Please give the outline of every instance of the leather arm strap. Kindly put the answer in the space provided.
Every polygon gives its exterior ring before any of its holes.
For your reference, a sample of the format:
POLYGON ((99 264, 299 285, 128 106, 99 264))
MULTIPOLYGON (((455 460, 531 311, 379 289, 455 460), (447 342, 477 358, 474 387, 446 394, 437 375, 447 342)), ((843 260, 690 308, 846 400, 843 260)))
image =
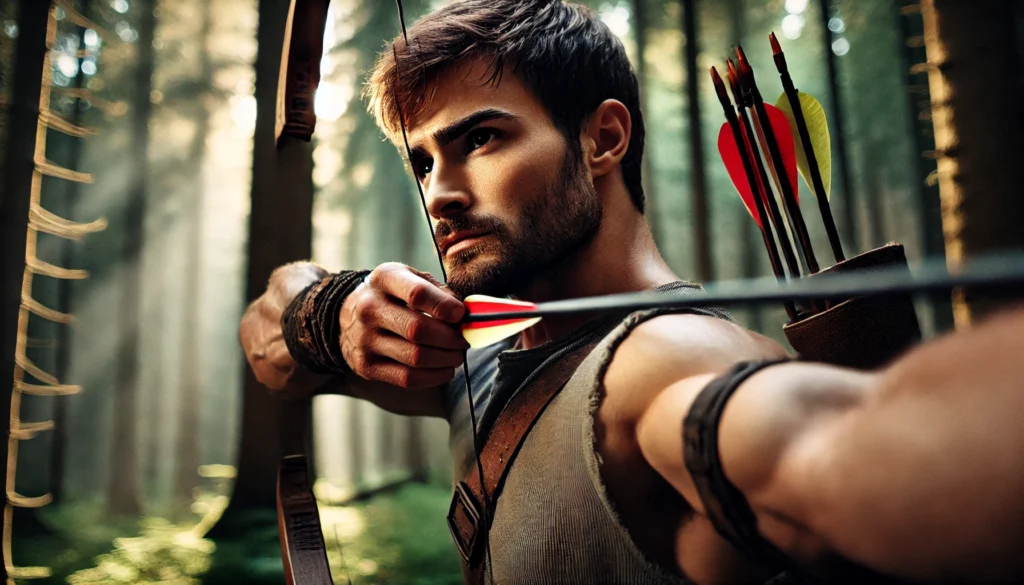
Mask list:
POLYGON ((480 465, 483 470, 483 479, 474 465, 465 479, 457 484, 448 516, 449 528, 463 559, 467 584, 483 583, 483 569, 482 554, 496 501, 501 493, 505 479, 528 433, 545 409, 573 375, 580 364, 598 343, 599 339, 582 345, 568 348, 550 357, 542 370, 513 396, 496 420, 479 455, 480 465))

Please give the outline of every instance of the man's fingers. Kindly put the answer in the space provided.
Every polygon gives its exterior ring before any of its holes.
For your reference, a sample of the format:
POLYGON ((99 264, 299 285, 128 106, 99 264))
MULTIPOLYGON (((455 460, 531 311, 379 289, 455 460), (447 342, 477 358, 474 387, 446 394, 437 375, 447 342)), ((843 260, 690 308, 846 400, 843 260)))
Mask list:
POLYGON ((458 323, 465 314, 465 309, 461 301, 441 288, 438 283, 413 272, 409 268, 399 264, 387 264, 379 266, 371 275, 372 284, 381 291, 404 302, 412 309, 426 313, 437 319, 451 323, 458 323))
POLYGON ((370 348, 371 352, 391 359, 401 364, 415 368, 453 368, 462 364, 463 358, 462 350, 447 350, 416 344, 392 334, 385 332, 381 332, 375 338, 370 348))
POLYGON ((381 328, 413 343, 448 350, 466 350, 469 346, 459 331, 455 327, 411 309, 394 303, 390 303, 379 310, 374 318, 373 324, 381 328))
POLYGON ((396 386, 410 389, 435 387, 449 382, 454 378, 455 368, 438 368, 434 369, 414 368, 388 360, 382 360, 370 368, 369 379, 380 381, 396 386))

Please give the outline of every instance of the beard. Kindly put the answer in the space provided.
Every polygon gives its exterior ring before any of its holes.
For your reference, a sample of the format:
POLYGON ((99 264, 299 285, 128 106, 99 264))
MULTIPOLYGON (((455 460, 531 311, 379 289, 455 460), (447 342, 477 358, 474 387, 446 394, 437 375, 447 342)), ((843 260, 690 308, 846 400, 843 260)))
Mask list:
POLYGON ((591 241, 597 232, 602 218, 602 210, 593 185, 588 178, 579 155, 568 150, 555 180, 544 187, 544 193, 524 209, 515 230, 495 217, 456 216, 442 221, 437 225, 435 237, 439 240, 456 231, 477 230, 489 232, 489 237, 478 245, 445 258, 445 266, 448 272, 448 286, 456 295, 483 294, 494 296, 514 296, 529 287, 540 275, 549 270, 591 241), (485 255, 496 256, 496 260, 485 261, 480 258, 485 255))

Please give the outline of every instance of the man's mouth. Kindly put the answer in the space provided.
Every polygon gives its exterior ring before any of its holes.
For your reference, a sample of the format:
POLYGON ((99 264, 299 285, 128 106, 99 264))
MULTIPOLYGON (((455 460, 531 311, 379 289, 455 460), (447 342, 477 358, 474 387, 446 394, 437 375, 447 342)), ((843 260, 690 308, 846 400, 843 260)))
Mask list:
POLYGON ((490 234, 490 232, 479 230, 467 230, 453 233, 443 239, 440 243, 443 255, 447 256, 448 254, 460 252, 472 246, 490 234))

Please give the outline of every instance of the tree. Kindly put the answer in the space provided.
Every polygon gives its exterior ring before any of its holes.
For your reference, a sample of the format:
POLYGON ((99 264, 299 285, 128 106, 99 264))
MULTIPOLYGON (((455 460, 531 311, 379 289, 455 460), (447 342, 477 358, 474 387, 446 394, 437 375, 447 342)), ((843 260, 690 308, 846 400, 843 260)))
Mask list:
MULTIPOLYGON (((1020 197, 1018 166, 1010 161, 1024 160, 1024 121, 1018 107, 1021 95, 1021 59, 1016 40, 1019 3, 993 0, 965 3, 952 0, 922 0, 921 7, 924 24, 924 40, 927 52, 932 118, 935 128, 937 174, 942 202, 947 259, 961 261, 977 254, 1024 249, 1024 198, 1020 197)), ((975 318, 997 309, 1002 304, 994 300, 973 297, 969 294, 953 307, 957 326, 967 325, 975 318)))
POLYGON ((131 128, 131 152, 134 157, 126 206, 121 260, 124 272, 121 283, 122 330, 124 334, 118 349, 114 412, 114 432, 107 503, 107 511, 113 515, 136 515, 142 512, 136 464, 137 450, 136 407, 140 376, 139 329, 141 315, 143 229, 148 186, 149 142, 149 125, 152 108, 150 92, 155 57, 153 46, 156 20, 154 0, 144 0, 137 5, 138 17, 137 61, 135 71, 135 93, 129 116, 131 128))

